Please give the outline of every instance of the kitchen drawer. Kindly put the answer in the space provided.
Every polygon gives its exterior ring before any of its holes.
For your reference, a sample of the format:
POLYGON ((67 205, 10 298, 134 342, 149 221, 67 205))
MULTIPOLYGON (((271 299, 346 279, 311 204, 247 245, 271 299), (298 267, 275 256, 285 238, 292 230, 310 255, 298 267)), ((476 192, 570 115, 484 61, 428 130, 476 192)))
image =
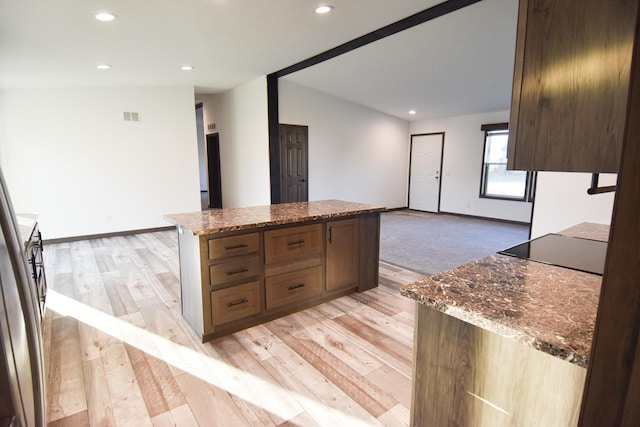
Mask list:
POLYGON ((312 297, 321 295, 323 290, 322 283, 322 267, 319 266, 276 276, 266 279, 266 306, 267 310, 294 303, 301 303, 312 297))
POLYGON ((283 262, 295 259, 321 254, 323 249, 322 228, 322 224, 311 224, 313 225, 298 226, 266 231, 265 234, 265 263, 267 264, 283 262))
POLYGON ((259 233, 246 233, 248 234, 243 234, 220 238, 210 239, 208 243, 209 259, 213 261, 226 258, 238 256, 248 255, 259 252, 259 233))
POLYGON ((210 266, 210 285, 214 287, 218 285, 244 279, 247 279, 259 276, 260 272, 260 263, 259 259, 256 255, 255 257, 248 258, 232 261, 210 266))
POLYGON ((260 281, 255 281, 211 292, 211 300, 212 316, 214 327, 218 325, 250 316, 261 312, 260 297, 260 281))

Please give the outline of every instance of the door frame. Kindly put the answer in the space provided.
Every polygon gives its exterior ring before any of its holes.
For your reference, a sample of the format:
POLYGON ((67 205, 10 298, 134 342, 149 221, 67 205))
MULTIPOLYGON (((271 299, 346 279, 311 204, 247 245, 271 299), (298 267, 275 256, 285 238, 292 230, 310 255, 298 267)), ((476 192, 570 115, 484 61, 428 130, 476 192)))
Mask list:
POLYGON ((411 134, 410 137, 409 163, 408 176, 408 184, 406 202, 407 208, 409 208, 410 195, 411 187, 411 174, 413 147, 413 141, 414 137, 427 136, 437 135, 441 135, 441 146, 439 167, 441 172, 440 177, 438 184, 438 194, 437 209, 435 213, 439 213, 440 211, 441 198, 442 182, 442 178, 444 175, 442 168, 443 164, 445 141, 445 132, 444 131, 440 132, 423 133, 415 134, 411 134))

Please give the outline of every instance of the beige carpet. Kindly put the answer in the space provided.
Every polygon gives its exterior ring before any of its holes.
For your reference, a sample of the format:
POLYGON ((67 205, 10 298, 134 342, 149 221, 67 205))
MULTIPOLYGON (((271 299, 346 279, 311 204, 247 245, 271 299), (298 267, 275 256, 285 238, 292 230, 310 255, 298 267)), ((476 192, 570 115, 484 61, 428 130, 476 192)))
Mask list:
POLYGON ((439 273, 487 256, 525 241, 529 239, 529 226, 453 215, 425 213, 415 211, 403 210, 383 213, 381 219, 380 259, 386 262, 428 275, 439 273))

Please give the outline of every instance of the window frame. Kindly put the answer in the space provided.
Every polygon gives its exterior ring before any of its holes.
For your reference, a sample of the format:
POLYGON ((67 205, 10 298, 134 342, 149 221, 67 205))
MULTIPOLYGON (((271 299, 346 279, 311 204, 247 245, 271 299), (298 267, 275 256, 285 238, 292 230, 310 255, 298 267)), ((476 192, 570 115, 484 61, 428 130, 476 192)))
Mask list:
POLYGON ((533 202, 535 195, 537 173, 532 171, 526 171, 524 193, 522 197, 515 197, 487 194, 487 182, 486 178, 488 174, 488 166, 497 164, 500 165, 504 164, 506 166, 507 163, 486 163, 486 157, 487 140, 490 132, 508 132, 508 123, 495 123, 493 124, 485 124, 481 126, 481 129, 484 133, 484 139, 481 163, 479 197, 483 199, 488 199, 512 201, 523 202, 533 202))

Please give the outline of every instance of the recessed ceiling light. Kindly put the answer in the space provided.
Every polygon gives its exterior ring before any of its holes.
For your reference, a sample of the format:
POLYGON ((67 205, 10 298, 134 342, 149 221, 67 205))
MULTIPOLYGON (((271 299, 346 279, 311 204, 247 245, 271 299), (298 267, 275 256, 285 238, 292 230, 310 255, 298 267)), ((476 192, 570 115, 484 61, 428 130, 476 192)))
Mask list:
POLYGON ((416 111, 414 110, 410 110, 408 113, 411 115, 415 115, 416 113, 416 111))
POLYGON ((100 12, 95 14, 95 18, 100 21, 112 21, 118 17, 114 14, 109 12, 100 12))
POLYGON ((106 70, 110 68, 111 68, 111 66, 107 64, 100 64, 96 66, 97 69, 102 70, 106 70))
POLYGON ((185 71, 189 71, 194 69, 194 67, 190 65, 185 65, 181 67, 181 70, 185 71))
POLYGON ((333 10, 333 6, 331 5, 320 5, 316 7, 315 12, 318 14, 325 14, 330 12, 333 10))

